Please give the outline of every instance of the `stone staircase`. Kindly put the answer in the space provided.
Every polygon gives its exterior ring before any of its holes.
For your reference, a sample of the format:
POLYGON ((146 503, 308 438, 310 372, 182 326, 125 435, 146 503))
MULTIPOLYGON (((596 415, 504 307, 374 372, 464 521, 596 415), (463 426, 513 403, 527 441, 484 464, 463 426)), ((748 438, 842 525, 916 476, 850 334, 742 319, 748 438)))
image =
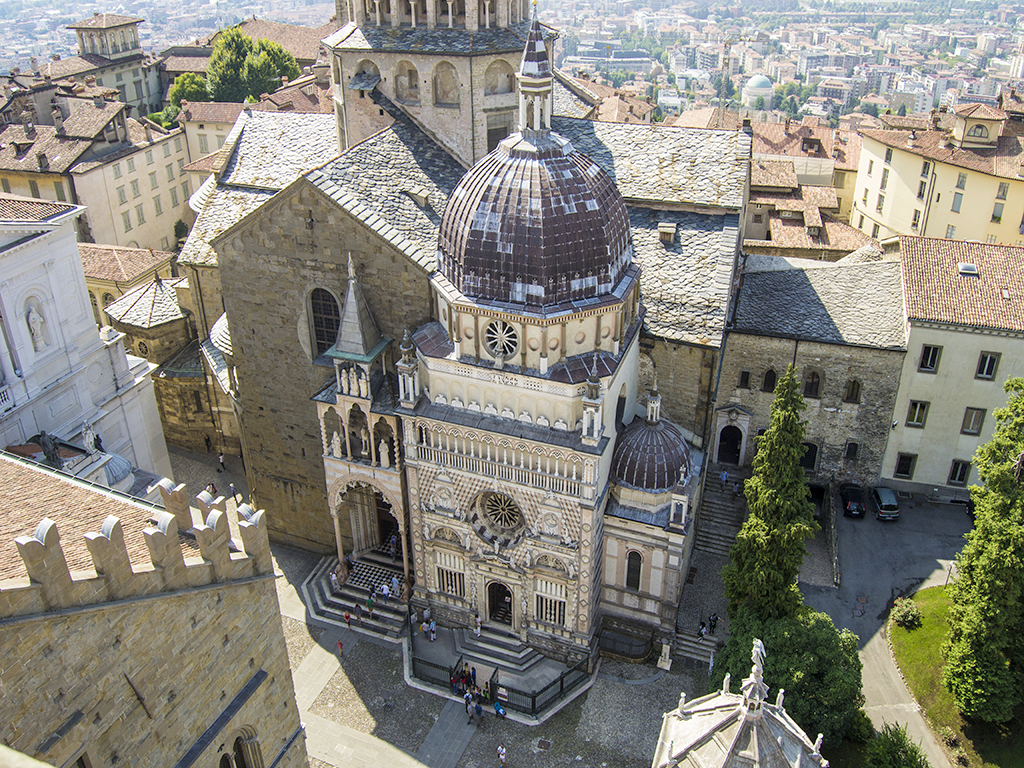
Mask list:
POLYGON ((677 629, 675 647, 673 651, 673 656, 682 658, 691 659, 704 664, 708 664, 712 653, 717 651, 719 646, 718 640, 709 635, 702 641, 699 634, 682 631, 677 629))
POLYGON ((491 626, 483 626, 480 638, 470 629, 458 628, 454 630, 455 649, 469 663, 478 666, 497 668, 503 671, 524 674, 546 658, 537 651, 523 644, 517 635, 491 626))
POLYGON ((380 583, 389 583, 392 575, 397 575, 401 583, 403 574, 400 568, 392 564, 389 557, 377 552, 371 552, 356 561, 348 580, 336 593, 332 594, 329 574, 337 567, 338 561, 336 557, 322 559, 301 587, 307 608, 321 621, 338 626, 346 626, 344 614, 347 609, 351 615, 351 630, 373 635, 398 643, 405 632, 408 621, 408 603, 392 596, 385 605, 379 591, 380 583), (372 587, 374 591, 374 607, 372 620, 366 610, 366 601, 372 587), (363 608, 361 624, 357 617, 355 607, 357 603, 363 608))
POLYGON ((709 475, 705 486, 694 547, 700 550, 727 557, 746 516, 746 505, 743 497, 735 497, 731 487, 734 482, 743 483, 751 474, 750 468, 726 467, 730 474, 729 487, 725 492, 721 491, 719 476, 723 465, 712 465, 708 468, 709 475))

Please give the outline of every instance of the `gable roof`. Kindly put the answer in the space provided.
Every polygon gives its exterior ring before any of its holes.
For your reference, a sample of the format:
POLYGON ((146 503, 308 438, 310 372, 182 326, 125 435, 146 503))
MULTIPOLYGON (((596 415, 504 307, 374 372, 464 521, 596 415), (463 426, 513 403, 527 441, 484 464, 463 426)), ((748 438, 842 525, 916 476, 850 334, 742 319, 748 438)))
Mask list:
POLYGON ((874 130, 866 129, 861 131, 863 137, 875 140, 884 145, 928 159, 1002 178, 1018 179, 1024 156, 1024 138, 1016 135, 1000 135, 994 148, 960 148, 950 139, 947 132, 939 130, 915 131, 913 146, 909 146, 910 130, 874 130))
POLYGON ((899 236, 900 252, 906 296, 907 319, 1024 332, 1024 248, 1011 246, 912 236, 899 236), (962 275, 959 269, 960 263, 973 264, 978 268, 978 276, 962 275))
MULTIPOLYGON (((284 23, 255 18, 244 19, 236 26, 254 40, 265 39, 278 43, 299 61, 311 62, 318 59, 322 40, 338 29, 338 25, 332 22, 315 27, 284 23)), ((217 38, 213 37, 211 43, 217 38)))
POLYGON ((0 193, 0 221, 9 222, 46 222, 75 210, 78 207, 72 204, 55 202, 0 193))
POLYGON ((0 131, 0 170, 30 173, 40 173, 40 154, 44 155, 47 166, 46 172, 57 174, 64 173, 84 154, 92 147, 92 140, 58 135, 54 126, 38 125, 33 127, 33 134, 29 134, 24 125, 18 124, 10 124, 0 131))
POLYGON ((85 276, 92 279, 122 282, 132 282, 154 269, 172 260, 175 254, 171 252, 155 251, 150 248, 134 248, 88 243, 78 243, 79 254, 85 276))
POLYGON ((784 161, 758 160, 751 160, 751 187, 765 187, 795 189, 798 185, 798 180, 793 161, 784 161))
POLYGON ((178 119, 182 122, 213 123, 234 123, 246 105, 242 103, 216 102, 192 102, 182 100, 178 119))

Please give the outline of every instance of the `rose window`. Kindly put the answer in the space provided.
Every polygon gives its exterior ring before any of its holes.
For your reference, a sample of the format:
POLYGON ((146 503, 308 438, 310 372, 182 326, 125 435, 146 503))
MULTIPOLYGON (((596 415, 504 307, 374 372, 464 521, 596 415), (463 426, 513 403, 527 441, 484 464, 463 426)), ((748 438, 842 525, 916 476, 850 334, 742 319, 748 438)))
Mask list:
POLYGON ((485 332, 485 343, 489 352, 495 357, 509 358, 516 350, 518 346, 518 334, 512 325, 502 320, 496 320, 489 325, 485 332))
POLYGON ((488 545, 503 548, 516 546, 526 533, 526 522, 522 512, 514 500, 509 495, 488 491, 478 496, 471 509, 469 521, 475 531, 488 545))
POLYGON ((485 499, 484 506, 484 512, 492 524, 499 528, 512 530, 517 527, 522 518, 517 506, 510 497, 499 494, 492 494, 485 499))

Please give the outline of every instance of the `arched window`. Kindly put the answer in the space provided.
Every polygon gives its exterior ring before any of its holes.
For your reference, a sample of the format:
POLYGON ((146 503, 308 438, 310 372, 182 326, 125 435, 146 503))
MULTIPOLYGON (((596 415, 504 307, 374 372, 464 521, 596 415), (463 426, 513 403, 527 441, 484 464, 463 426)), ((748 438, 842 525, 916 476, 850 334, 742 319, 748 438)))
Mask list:
POLYGON ((231 757, 226 753, 222 755, 219 765, 219 768, 233 768, 231 757))
POLYGON ((638 591, 640 590, 641 575, 643 559, 641 553, 634 551, 630 551, 627 556, 626 588, 629 590, 638 591))
POLYGON ((818 398, 820 389, 820 377, 818 373, 814 371, 809 371, 806 375, 804 381, 804 389, 803 393, 805 397, 818 398))
POLYGON ((987 127, 981 124, 975 124, 967 131, 967 136, 979 138, 989 138, 989 133, 987 127))
POLYGON ((441 62, 435 67, 433 79, 433 99, 435 105, 444 106, 458 106, 460 102, 459 76, 453 65, 448 62, 441 62))
POLYGON ((774 370, 770 369, 764 374, 762 387, 762 391, 767 392, 774 392, 777 381, 777 376, 774 370))
POLYGON ((104 309, 111 303, 116 299, 111 293, 104 293, 102 297, 102 306, 104 309))
POLYGON ((336 342, 340 323, 340 313, 337 301, 329 291, 321 288, 315 288, 310 295, 310 310, 314 347, 314 357, 322 354, 336 342))
POLYGON ((245 746, 242 738, 240 737, 235 740, 233 748, 235 768, 254 768, 247 759, 245 752, 245 746))
POLYGON ((854 403, 860 403, 861 387, 859 381, 855 379, 850 379, 846 384, 843 398, 845 402, 854 403))
POLYGON ((398 63, 395 73, 395 95, 398 100, 405 103, 420 103, 420 98, 418 70, 411 62, 404 60, 398 63))

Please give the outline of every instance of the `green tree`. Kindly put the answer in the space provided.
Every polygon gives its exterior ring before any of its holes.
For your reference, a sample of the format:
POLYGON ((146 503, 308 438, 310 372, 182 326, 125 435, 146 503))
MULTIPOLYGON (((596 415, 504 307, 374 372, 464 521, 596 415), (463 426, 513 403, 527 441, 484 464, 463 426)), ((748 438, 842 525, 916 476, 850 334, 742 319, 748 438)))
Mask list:
POLYGON ((793 616, 777 619, 761 620, 751 609, 743 608, 731 617, 729 638, 723 650, 716 656, 712 681, 715 687, 720 686, 726 672, 731 674, 735 691, 739 680, 749 675, 751 642, 760 637, 766 648, 764 679, 773 690, 785 689, 785 709, 812 739, 821 732, 827 744, 836 745, 844 738, 864 701, 862 693, 862 665, 858 652, 858 637, 848 629, 838 630, 827 614, 817 612, 802 605, 793 616))
POLYGON ((886 723, 881 732, 872 737, 865 748, 864 759, 864 768, 932 768, 920 746, 914 743, 909 736, 905 725, 886 723))
POLYGON ((212 100, 205 80, 200 74, 188 72, 180 75, 176 78, 169 92, 169 102, 176 108, 180 108, 181 101, 206 102, 212 100))
POLYGON ((246 60, 252 49, 252 40, 239 29, 234 27, 225 30, 217 39, 207 67, 207 84, 213 100, 224 102, 242 102, 249 93, 245 82, 243 72, 246 60))
POLYGON ((991 722, 1005 722, 1013 717, 1015 707, 1024 702, 1024 593, 1024 402, 1024 378, 1010 378, 1003 387, 1009 396, 1007 407, 995 410, 996 428, 992 439, 978 449, 973 459, 983 485, 970 488, 975 507, 975 527, 966 535, 967 543, 957 557, 957 576, 948 589, 951 605, 948 619, 950 630, 944 648, 946 659, 942 678, 964 717, 991 722))
POLYGON ((865 114, 877 117, 879 113, 878 106, 874 103, 868 103, 863 105, 862 110, 865 114))
POLYGON ((768 429, 757 440, 752 477, 744 483, 749 512, 730 554, 730 561, 722 573, 731 616, 742 606, 749 607, 761 620, 794 615, 802 602, 796 580, 805 553, 804 540, 817 530, 805 474, 800 462, 806 449, 804 445, 805 425, 799 414, 807 407, 799 390, 794 366, 790 365, 777 384, 768 429))
POLYGON ((764 110, 766 107, 765 100, 763 96, 758 96, 754 104, 754 110, 764 110))
POLYGON ((907 107, 905 103, 901 104, 897 111, 898 116, 906 116, 907 112, 907 107))

